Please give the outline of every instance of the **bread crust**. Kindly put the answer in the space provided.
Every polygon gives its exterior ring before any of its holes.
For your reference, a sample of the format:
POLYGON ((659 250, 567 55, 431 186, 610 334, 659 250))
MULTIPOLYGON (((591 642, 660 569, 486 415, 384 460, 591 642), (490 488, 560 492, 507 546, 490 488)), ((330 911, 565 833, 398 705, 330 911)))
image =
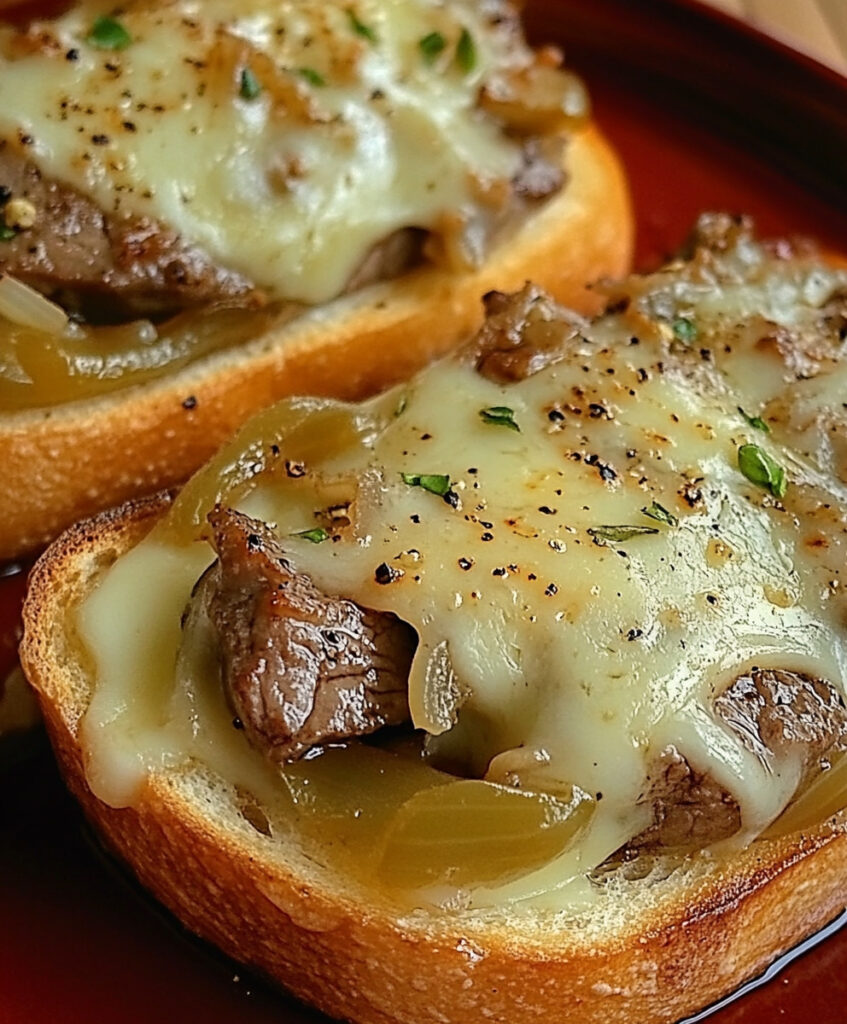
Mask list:
POLYGON ((531 215, 518 230, 497 245, 481 270, 457 276, 426 267, 329 304, 243 345, 211 355, 166 378, 90 400, 48 408, 0 415, 0 459, 6 483, 0 505, 0 561, 38 549, 77 519, 131 498, 179 483, 210 456, 255 410, 294 392, 357 399, 404 378, 469 335, 482 321, 481 295, 493 288, 516 289, 530 276, 561 301, 588 312, 600 304, 585 283, 627 272, 632 249, 633 222, 626 182, 617 158, 595 126, 576 131, 566 147, 567 182, 563 190, 531 215))
POLYGON ((401 911, 374 894, 372 900, 305 858, 288 839, 281 859, 270 854, 266 845, 209 817, 189 787, 203 784, 173 772, 152 775, 135 807, 115 810, 98 801, 87 787, 77 735, 93 682, 73 645, 73 609, 90 590, 102 568, 139 541, 168 506, 170 498, 162 494, 77 525, 52 546, 35 567, 24 613, 26 631, 21 651, 23 667, 39 693, 46 724, 66 780, 104 840, 148 888, 192 930, 329 1015, 365 1024, 472 1024, 533 1020, 571 1024, 668 1024, 701 1009, 763 970, 777 955, 822 927, 844 907, 844 880, 847 873, 847 818, 843 811, 807 833, 760 841, 736 854, 703 853, 690 858, 667 876, 632 882, 609 894, 615 913, 570 923, 554 913, 401 911))

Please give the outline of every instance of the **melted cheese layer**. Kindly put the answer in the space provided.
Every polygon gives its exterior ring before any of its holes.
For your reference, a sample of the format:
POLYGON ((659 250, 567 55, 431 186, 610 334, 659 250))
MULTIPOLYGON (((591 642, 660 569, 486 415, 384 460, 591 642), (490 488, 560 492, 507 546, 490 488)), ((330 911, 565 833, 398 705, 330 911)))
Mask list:
POLYGON ((0 135, 47 174, 91 196, 106 213, 145 215, 165 224, 274 296, 317 304, 338 295, 374 245, 403 227, 437 228, 447 216, 470 219, 489 195, 512 178, 521 163, 520 147, 476 107, 480 86, 494 70, 528 64, 532 55, 519 38, 498 26, 495 16, 504 5, 455 0, 371 0, 316 2, 297 0, 176 0, 122 5, 119 22, 130 38, 123 49, 102 49, 91 42, 92 27, 105 6, 95 0, 85 0, 55 22, 40 24, 23 42, 7 27, 0 36, 0 135), (420 42, 430 36, 442 39, 444 48, 428 59, 420 42), (472 57, 456 55, 463 32, 471 41, 472 57))
MULTIPOLYGON (((213 500, 241 445, 252 465, 230 498, 249 513, 274 522, 294 563, 325 590, 395 614, 413 625, 421 638, 409 682, 414 723, 429 733, 429 753, 478 775, 508 771, 509 782, 540 791, 574 783, 597 800, 592 822, 579 846, 531 876, 473 896, 479 903, 521 898, 570 906, 586 889, 562 884, 596 866, 650 822, 643 798, 658 756, 670 745, 729 792, 741 807, 743 843, 758 835, 784 809, 798 782, 800 766, 789 758, 774 771, 759 761, 714 711, 714 696, 754 666, 807 673, 847 690, 847 643, 843 576, 847 546, 847 454, 836 442, 846 425, 842 400, 846 371, 835 311, 847 293, 847 276, 738 248, 717 272, 700 264, 627 285, 627 311, 567 330, 558 361, 518 384, 495 384, 459 358, 439 363, 406 386, 357 408, 325 402, 306 404, 282 404, 194 481, 183 501, 213 500), (753 443, 786 471, 789 487, 781 499, 746 478, 739 468, 739 448, 753 443), (315 545, 297 534, 321 524, 332 539, 315 545), (306 474, 289 476, 281 466, 289 459, 304 462, 306 474), (257 443, 271 468, 255 476, 257 443), (749 422, 754 412, 770 424, 768 434, 749 422)), ((174 606, 187 599, 199 566, 185 562, 176 576, 170 561, 185 549, 167 527, 120 561, 82 611, 82 632, 99 661, 98 693, 85 724, 95 790, 114 803, 132 799, 133 791, 109 766, 113 753, 132 738, 133 715, 124 712, 135 670, 124 658, 125 627, 114 620, 132 606, 141 579, 177 580, 174 606)), ((194 544, 192 558, 206 564, 209 550, 194 544)))

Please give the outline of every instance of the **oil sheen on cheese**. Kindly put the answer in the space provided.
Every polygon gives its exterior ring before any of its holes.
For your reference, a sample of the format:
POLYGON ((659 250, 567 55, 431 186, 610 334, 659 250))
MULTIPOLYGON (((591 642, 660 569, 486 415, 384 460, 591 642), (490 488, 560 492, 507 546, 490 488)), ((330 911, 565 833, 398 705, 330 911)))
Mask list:
MULTIPOLYGON (((566 904, 576 890, 563 884, 598 864, 648 823, 644 800, 651 763, 669 744, 732 793, 742 809, 742 844, 758 835, 783 809, 798 782, 799 766, 788 762, 773 770, 763 765, 713 711, 713 697, 752 667, 788 669, 827 679, 844 691, 847 674, 844 579, 847 550, 847 470, 844 343, 833 326, 832 298, 847 288, 847 274, 767 258, 756 247, 740 245, 720 267, 665 273, 625 286, 629 308, 589 325, 575 319, 558 361, 523 381, 500 385, 480 375, 467 357, 443 361, 399 389, 357 407, 321 402, 283 404, 242 437, 261 472, 244 474, 231 499, 247 512, 274 522, 292 560, 324 590, 394 614, 414 625, 420 640, 410 679, 410 706, 432 754, 473 774, 549 792, 574 783, 596 800, 592 822, 576 848, 532 875, 473 897, 479 903, 515 898, 566 904), (739 468, 739 448, 756 444, 787 476, 783 498, 746 478, 739 468), (330 539, 314 544, 298 534, 321 525, 330 539), (292 476, 283 467, 294 460, 306 469, 292 476), (749 422, 762 416, 769 433, 749 422)), ((91 783, 111 803, 131 802, 139 777, 133 690, 138 670, 126 643, 138 619, 136 588, 167 595, 168 613, 154 600, 157 657, 150 691, 172 688, 179 629, 174 617, 211 555, 201 540, 186 547, 167 526, 117 563, 81 612, 82 634, 99 662, 98 693, 85 725, 91 783)), ((155 700, 146 711, 144 768, 155 765, 165 736, 172 745, 175 723, 155 700)), ((222 468, 233 478, 234 446, 190 485, 182 506, 220 492, 222 468)))
POLYGON ((36 24, 23 43, 7 28, 0 37, 0 136, 49 175, 89 195, 108 213, 150 216, 277 297, 317 304, 338 295, 374 245, 401 227, 434 228, 445 214, 462 217, 479 208, 480 196, 509 181, 520 165, 520 147, 476 108, 479 88, 492 69, 529 63, 531 53, 515 35, 497 26, 495 5, 466 0, 370 0, 314 2, 295 0, 176 0, 122 4, 118 18, 126 40, 116 49, 91 42, 95 19, 113 10, 97 0, 84 0, 56 21, 36 24))

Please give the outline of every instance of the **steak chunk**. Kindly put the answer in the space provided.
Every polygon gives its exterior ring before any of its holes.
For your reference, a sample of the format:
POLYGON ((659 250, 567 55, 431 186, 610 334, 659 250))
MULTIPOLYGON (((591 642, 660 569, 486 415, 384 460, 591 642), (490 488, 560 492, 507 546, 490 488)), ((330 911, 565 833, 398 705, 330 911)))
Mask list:
POLYGON ((651 769, 650 778, 651 784, 645 800, 653 805, 654 823, 627 844, 627 855, 632 855, 644 849, 673 848, 701 848, 733 835, 741 826, 740 808, 734 798, 709 775, 695 771, 672 745, 663 751, 651 769))
MULTIPOLYGON (((791 671, 753 669, 750 673, 740 676, 715 699, 715 711, 739 737, 740 741, 766 765, 775 766, 780 758, 799 757, 802 765, 798 793, 814 779, 830 757, 847 749, 847 711, 841 694, 827 681, 791 671)), ((679 847, 699 848, 732 836, 741 826, 740 810, 734 798, 707 774, 697 773, 677 750, 671 746, 660 755, 650 773, 650 787, 643 800, 653 805, 654 823, 628 843, 624 852, 627 857, 644 850, 679 847)))
POLYGON ((476 359, 476 370, 485 377, 497 383, 508 383, 522 380, 565 358, 567 353, 566 341, 579 338, 584 321, 575 314, 559 306, 538 287, 528 283, 521 291, 511 294, 493 291, 484 297, 486 319, 471 347, 476 359))
POLYGON ((191 307, 226 301, 257 301, 252 284, 236 272, 218 266, 205 251, 187 243, 169 229, 147 218, 108 215, 89 199, 68 186, 45 177, 35 165, 13 151, 11 145, 0 143, 0 197, 7 203, 23 200, 32 208, 32 224, 18 231, 12 238, 0 242, 0 268, 92 322, 117 321, 137 316, 163 316, 191 307))
POLYGON ((715 711, 738 734, 745 746, 767 765, 791 753, 799 753, 802 759, 803 771, 799 785, 800 789, 820 770, 823 761, 833 754, 847 749, 847 709, 839 692, 827 681, 791 671, 754 669, 748 674, 738 677, 715 701, 715 711))
POLYGON ((307 576, 294 570, 267 526, 233 510, 218 507, 209 515, 218 556, 208 614, 219 637, 226 693, 252 744, 276 762, 295 760, 317 745, 368 734, 386 725, 399 725, 408 721, 407 679, 416 640, 413 630, 391 614, 363 609, 350 600, 324 595, 307 576))

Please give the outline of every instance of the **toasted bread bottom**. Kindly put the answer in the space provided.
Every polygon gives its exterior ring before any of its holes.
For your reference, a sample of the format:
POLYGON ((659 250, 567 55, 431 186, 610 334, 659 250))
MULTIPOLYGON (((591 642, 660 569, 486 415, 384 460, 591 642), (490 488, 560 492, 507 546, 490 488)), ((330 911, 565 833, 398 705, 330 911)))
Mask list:
POLYGON ((402 910, 306 857, 294 835, 270 841, 248 822, 223 784, 201 766, 152 774, 136 806, 116 810, 95 799, 86 782, 77 733, 95 682, 74 634, 75 609, 96 584, 99 572, 141 539, 170 503, 161 495, 79 524, 57 541, 35 567, 26 606, 22 664, 39 694, 45 720, 66 780, 100 834, 146 886, 192 930, 329 1015, 365 1024, 508 1024, 528 1020, 574 1024, 669 1024, 706 1006, 756 974, 783 951, 820 928, 844 906, 847 865, 847 820, 843 812, 807 833, 759 841, 734 856, 702 853, 658 866, 642 879, 607 876, 595 907, 576 916, 514 906, 475 911, 402 910))

